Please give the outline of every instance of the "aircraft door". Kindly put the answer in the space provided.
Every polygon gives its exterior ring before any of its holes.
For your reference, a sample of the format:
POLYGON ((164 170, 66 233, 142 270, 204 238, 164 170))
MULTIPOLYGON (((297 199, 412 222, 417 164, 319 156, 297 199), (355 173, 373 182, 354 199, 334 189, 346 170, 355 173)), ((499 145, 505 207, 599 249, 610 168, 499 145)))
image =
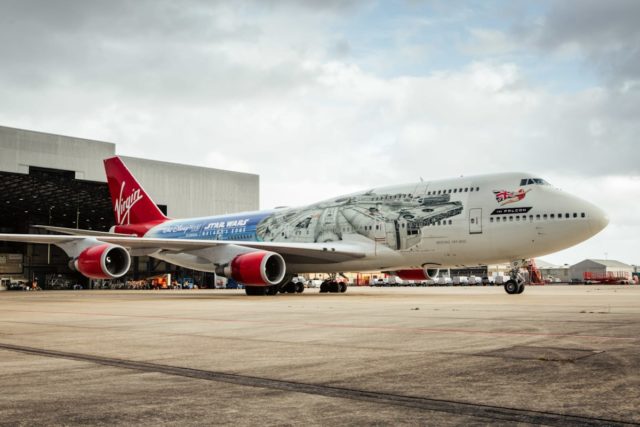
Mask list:
POLYGON ((469 234, 482 234, 482 208, 472 208, 469 212, 469 234))

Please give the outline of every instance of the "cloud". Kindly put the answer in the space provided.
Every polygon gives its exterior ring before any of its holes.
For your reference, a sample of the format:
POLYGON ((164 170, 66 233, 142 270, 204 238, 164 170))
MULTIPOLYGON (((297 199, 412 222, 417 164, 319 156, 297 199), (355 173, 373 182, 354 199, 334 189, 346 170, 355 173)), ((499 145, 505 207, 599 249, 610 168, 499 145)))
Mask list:
POLYGON ((514 26, 512 33, 516 40, 549 52, 564 55, 581 57, 616 84, 628 80, 638 80, 640 76, 640 27, 637 20, 640 15, 640 2, 633 0, 618 0, 606 2, 595 0, 571 0, 552 3, 552 7, 538 20, 526 21, 514 26))
POLYGON ((469 54, 479 56, 485 55, 492 56, 513 53, 517 48, 516 40, 507 33, 496 29, 482 28, 471 28, 469 31, 469 38, 461 45, 460 49, 469 54))

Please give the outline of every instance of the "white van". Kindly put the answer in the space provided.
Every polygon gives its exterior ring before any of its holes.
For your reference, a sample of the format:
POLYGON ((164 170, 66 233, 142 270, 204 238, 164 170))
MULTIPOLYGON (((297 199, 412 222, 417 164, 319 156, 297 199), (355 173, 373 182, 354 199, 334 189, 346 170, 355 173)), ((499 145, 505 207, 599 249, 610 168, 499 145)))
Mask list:
POLYGON ((494 283, 497 285, 502 285, 508 281, 509 279, 510 281, 510 276, 506 275, 499 274, 495 276, 494 277, 494 283))
POLYGON ((450 277, 446 276, 439 276, 437 280, 437 284, 441 286, 448 286, 453 284, 453 280, 450 277))
POLYGON ((468 284, 471 285, 480 285, 481 283, 481 278, 473 275, 468 278, 468 284))

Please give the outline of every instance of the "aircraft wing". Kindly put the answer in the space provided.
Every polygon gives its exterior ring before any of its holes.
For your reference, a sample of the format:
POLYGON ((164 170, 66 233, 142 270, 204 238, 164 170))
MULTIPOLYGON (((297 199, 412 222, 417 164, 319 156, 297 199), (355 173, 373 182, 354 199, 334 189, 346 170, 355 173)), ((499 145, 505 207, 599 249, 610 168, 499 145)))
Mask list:
POLYGON ((87 239, 114 244, 136 250, 145 250, 150 254, 161 251, 182 252, 187 252, 220 246, 231 245, 270 251, 278 253, 290 262, 293 258, 297 261, 303 260, 310 263, 342 262, 365 257, 368 251, 367 245, 362 242, 354 242, 298 243, 208 240, 151 238, 139 237, 124 237, 120 235, 106 236, 102 234, 98 235, 82 235, 14 234, 0 234, 0 241, 8 241, 30 243, 63 245, 87 239))
POLYGON ((62 227, 45 225, 34 225, 30 227, 46 230, 56 233, 61 234, 71 235, 92 236, 134 236, 130 234, 115 233, 102 231, 62 227))

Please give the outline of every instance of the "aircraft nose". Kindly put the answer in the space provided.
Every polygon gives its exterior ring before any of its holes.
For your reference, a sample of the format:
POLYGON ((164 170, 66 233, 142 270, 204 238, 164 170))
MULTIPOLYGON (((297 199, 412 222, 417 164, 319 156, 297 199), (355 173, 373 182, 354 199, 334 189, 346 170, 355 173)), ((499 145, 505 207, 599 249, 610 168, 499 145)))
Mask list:
POLYGON ((604 229, 609 223, 609 218, 605 211, 598 206, 592 205, 590 210, 589 221, 590 226, 594 235, 604 229))

